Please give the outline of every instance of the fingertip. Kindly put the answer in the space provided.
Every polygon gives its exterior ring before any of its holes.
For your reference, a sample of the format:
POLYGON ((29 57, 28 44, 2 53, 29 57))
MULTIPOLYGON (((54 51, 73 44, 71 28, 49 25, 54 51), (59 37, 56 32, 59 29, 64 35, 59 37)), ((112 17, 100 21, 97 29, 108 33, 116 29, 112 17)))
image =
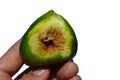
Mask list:
POLYGON ((50 74, 50 70, 47 68, 38 68, 33 70, 32 69, 32 74, 36 75, 37 76, 48 77, 50 74))
POLYGON ((78 68, 77 64, 76 64, 73 62, 68 62, 64 65, 63 66, 57 73, 56 77, 61 80, 65 80, 70 78, 74 76, 78 73, 78 68))
POLYGON ((75 76, 69 79, 70 80, 82 80, 82 78, 81 77, 77 75, 78 76, 75 76))

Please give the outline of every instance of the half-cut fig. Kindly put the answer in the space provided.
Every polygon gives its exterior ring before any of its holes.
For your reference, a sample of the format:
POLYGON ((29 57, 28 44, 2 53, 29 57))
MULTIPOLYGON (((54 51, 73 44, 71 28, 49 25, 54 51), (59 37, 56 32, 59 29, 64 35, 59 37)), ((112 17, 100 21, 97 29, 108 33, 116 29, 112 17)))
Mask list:
POLYGON ((49 11, 40 17, 31 25, 22 38, 20 46, 20 53, 22 58, 25 63, 26 64, 30 66, 36 67, 37 66, 54 66, 60 64, 62 64, 71 59, 74 57, 77 51, 77 41, 76 36, 71 26, 70 25, 61 15, 57 14, 52 10, 49 11))

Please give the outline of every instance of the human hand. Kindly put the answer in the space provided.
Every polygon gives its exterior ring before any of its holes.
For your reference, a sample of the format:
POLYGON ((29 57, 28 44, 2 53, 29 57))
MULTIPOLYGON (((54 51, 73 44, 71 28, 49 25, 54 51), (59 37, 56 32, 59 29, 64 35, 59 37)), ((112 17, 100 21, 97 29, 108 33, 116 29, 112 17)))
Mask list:
MULTIPOLYGON (((77 75, 78 71, 78 67, 74 62, 70 62, 70 61, 64 64, 64 65, 60 67, 52 68, 52 69, 48 67, 44 67, 30 68, 27 69, 16 78, 15 80, 81 80, 80 76, 77 75)), ((20 56, 19 52, 19 48, 20 40, 19 40, 0 58, 0 80, 11 80, 13 75, 15 75, 18 70, 22 67, 23 63, 23 62, 20 56)))

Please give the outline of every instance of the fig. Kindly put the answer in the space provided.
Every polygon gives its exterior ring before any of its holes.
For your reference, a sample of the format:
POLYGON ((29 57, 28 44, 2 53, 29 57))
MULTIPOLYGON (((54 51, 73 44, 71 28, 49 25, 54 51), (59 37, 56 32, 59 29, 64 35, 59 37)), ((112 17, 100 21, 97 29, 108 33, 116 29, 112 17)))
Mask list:
POLYGON ((44 14, 35 21, 32 24, 25 33, 22 38, 21 41, 19 51, 20 49, 20 54, 22 59, 26 65, 34 67, 41 66, 54 66, 65 63, 66 62, 70 60, 76 55, 77 49, 77 39, 75 33, 72 28, 70 24, 69 24, 65 18, 64 18, 59 14, 58 14, 52 10, 51 10, 44 14))

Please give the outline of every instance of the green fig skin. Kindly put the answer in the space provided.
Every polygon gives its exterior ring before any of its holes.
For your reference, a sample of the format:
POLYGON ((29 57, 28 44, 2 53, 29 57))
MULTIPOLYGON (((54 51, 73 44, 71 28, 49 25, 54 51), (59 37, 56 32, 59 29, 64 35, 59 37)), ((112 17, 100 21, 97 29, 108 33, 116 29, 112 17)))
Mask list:
POLYGON ((20 50, 20 54, 22 59, 25 64, 32 67, 45 66, 54 66, 65 63, 66 62, 70 60, 75 56, 77 52, 77 48, 78 44, 77 39, 75 33, 72 28, 70 24, 67 21, 67 20, 60 15, 55 13, 53 10, 51 10, 49 11, 40 17, 34 22, 33 23, 22 37, 19 50, 20 50), (59 44, 55 45, 60 47, 58 47, 58 48, 54 46, 52 50, 51 46, 52 48, 52 44, 55 44, 55 42, 48 39, 52 39, 53 36, 48 37, 47 41, 46 42, 46 38, 43 36, 47 36, 45 35, 49 36, 46 34, 51 32, 52 35, 54 31, 56 36, 57 35, 58 35, 56 39, 55 37, 56 42, 56 44, 58 39, 59 44), (52 30, 47 32, 46 32, 47 30, 52 30), (59 34, 60 36, 61 39, 59 39, 59 34), (49 46, 50 47, 45 47, 45 46, 49 46), (62 43, 62 47, 60 46, 62 43), (50 27, 52 28, 49 28, 50 27), (45 39, 42 39, 43 38, 45 39))

